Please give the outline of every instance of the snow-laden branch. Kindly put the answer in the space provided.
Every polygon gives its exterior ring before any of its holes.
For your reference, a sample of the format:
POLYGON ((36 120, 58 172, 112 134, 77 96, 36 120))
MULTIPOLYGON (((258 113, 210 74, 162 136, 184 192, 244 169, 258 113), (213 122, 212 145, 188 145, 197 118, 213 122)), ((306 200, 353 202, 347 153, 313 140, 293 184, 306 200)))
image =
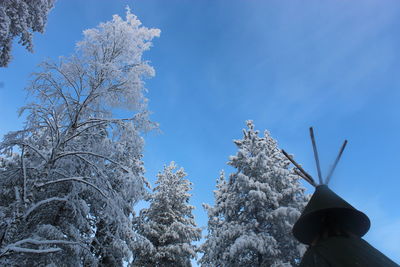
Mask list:
POLYGON ((35 152, 42 158, 45 160, 47 160, 45 156, 37 149, 35 148, 31 145, 27 143, 23 142, 13 141, 14 142, 9 142, 9 145, 15 145, 26 146, 33 150, 35 152))
POLYGON ((62 249, 61 248, 57 248, 41 249, 32 249, 28 248, 14 247, 10 246, 12 247, 7 247, 7 248, 6 252, 11 251, 21 253, 34 253, 38 254, 43 253, 52 253, 62 251, 62 249))
POLYGON ((79 245, 79 243, 78 242, 63 240, 39 240, 31 238, 26 238, 28 239, 24 239, 11 244, 5 247, 12 246, 19 246, 23 244, 28 243, 36 245, 48 245, 52 244, 57 245, 79 245))
POLYGON ((78 124, 76 128, 78 129, 87 124, 93 124, 79 131, 73 135, 67 138, 63 143, 66 143, 78 136, 82 134, 84 132, 92 128, 103 125, 103 124, 112 123, 116 123, 124 121, 131 121, 135 119, 133 118, 113 119, 107 119, 95 118, 91 118, 86 121, 79 124, 78 124))
POLYGON ((12 251, 12 252, 23 253, 38 253, 36 254, 45 253, 52 253, 62 251, 62 249, 60 248, 56 248, 36 249, 20 247, 22 245, 29 243, 29 244, 40 245, 81 245, 77 242, 70 241, 64 240, 40 240, 29 238, 27 238, 8 245, 1 250, 3 251, 0 255, 0 257, 4 256, 6 253, 12 251))
POLYGON ((25 162, 24 155, 25 147, 22 148, 21 157, 21 166, 23 174, 23 200, 25 206, 28 201, 27 200, 27 178, 25 162))
MULTIPOLYGON (((56 67, 53 69, 63 76, 66 81, 68 82, 75 92, 77 96, 81 95, 77 92, 79 91, 78 88, 77 84, 73 84, 75 83, 70 79, 66 73, 59 68, 57 67, 56 67)), ((63 90, 60 90, 60 94, 63 96, 64 95, 62 91, 63 90)))
POLYGON ((65 198, 53 197, 51 198, 50 198, 40 201, 36 203, 26 211, 24 215, 24 219, 25 219, 36 209, 42 205, 43 205, 50 202, 57 201, 69 201, 65 198))
POLYGON ((101 122, 108 123, 112 123, 124 121, 130 121, 134 120, 134 118, 130 118, 114 119, 95 118, 91 118, 86 121, 79 124, 78 124, 77 128, 81 127, 89 123, 96 123, 101 122))
POLYGON ((102 158, 109 161, 114 164, 118 165, 121 169, 127 173, 129 173, 129 170, 128 170, 123 166, 117 162, 111 159, 110 158, 96 153, 84 151, 71 151, 69 152, 65 152, 55 157, 54 161, 55 161, 63 157, 68 156, 81 155, 81 154, 85 155, 89 155, 97 157, 102 158))
POLYGON ((69 178, 65 178, 52 181, 46 182, 47 183, 36 184, 36 187, 40 188, 41 187, 52 184, 57 183, 63 182, 74 181, 83 183, 92 187, 100 193, 103 197, 107 198, 106 194, 99 188, 95 185, 85 180, 82 179, 86 177, 67 177, 69 178))
MULTIPOLYGON (((83 129, 79 131, 73 135, 67 138, 63 143, 64 144, 77 137, 83 133, 84 132, 90 129, 95 127, 100 126, 106 123, 107 122, 99 122, 101 123, 94 124, 83 129)), ((78 128, 81 126, 76 127, 78 128)))
MULTIPOLYGON (((50 94, 48 93, 48 88, 54 89, 57 91, 58 95, 59 96, 63 98, 64 102, 67 106, 67 108, 69 108, 69 104, 65 94, 63 93, 63 89, 59 84, 54 78, 54 77, 47 72, 48 73, 35 73, 36 77, 35 81, 38 85, 34 87, 37 90, 44 96, 53 104, 52 99, 55 96, 51 94, 55 92, 50 90, 50 94), (40 88, 44 85, 43 84, 38 82, 48 82, 47 87, 45 87, 47 90, 43 90, 40 88)), ((47 62, 43 62, 41 65, 46 69, 50 71, 53 70, 57 70, 58 68, 55 64, 47 62)))
POLYGON ((96 172, 104 178, 107 178, 105 174, 99 169, 97 165, 92 162, 84 157, 79 155, 76 155, 76 157, 77 157, 88 164, 94 168, 96 172))

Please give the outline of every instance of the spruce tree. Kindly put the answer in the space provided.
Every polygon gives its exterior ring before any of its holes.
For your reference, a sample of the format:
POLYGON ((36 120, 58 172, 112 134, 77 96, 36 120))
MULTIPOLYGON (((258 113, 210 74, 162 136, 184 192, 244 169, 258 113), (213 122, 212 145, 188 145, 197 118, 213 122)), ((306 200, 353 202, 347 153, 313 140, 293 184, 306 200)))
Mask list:
POLYGON ((136 228, 138 232, 147 242, 140 242, 135 252, 135 259, 132 266, 159 266, 184 267, 191 266, 191 259, 196 258, 196 248, 191 242, 200 240, 201 234, 201 230, 197 228, 192 214, 193 206, 189 205, 190 194, 188 192, 191 188, 191 183, 185 178, 187 174, 184 172, 183 168, 178 169, 174 162, 171 162, 169 166, 165 166, 163 172, 158 174, 155 188, 148 198, 150 204, 149 208, 141 210, 139 217, 136 220, 136 228))
POLYGON ((18 43, 25 47, 28 51, 33 52, 33 42, 32 40, 34 32, 38 32, 43 33, 47 22, 47 18, 49 11, 53 8, 55 0, 0 0, 0 67, 6 67, 9 63, 11 59, 11 50, 13 41, 16 37, 20 37, 18 43))
POLYGON ((227 182, 222 172, 217 184, 217 188, 214 192, 215 196, 215 202, 214 206, 205 205, 209 217, 208 226, 208 234, 205 242, 199 250, 204 253, 199 262, 204 266, 296 266, 301 256, 303 248, 294 238, 291 233, 292 226, 298 217, 306 202, 304 190, 299 183, 299 179, 289 167, 289 162, 278 148, 277 143, 266 130, 263 137, 259 137, 259 132, 255 130, 252 121, 247 122, 248 129, 243 131, 244 135, 243 139, 234 141, 238 149, 236 156, 231 156, 228 164, 235 168, 236 172, 231 174, 227 182))

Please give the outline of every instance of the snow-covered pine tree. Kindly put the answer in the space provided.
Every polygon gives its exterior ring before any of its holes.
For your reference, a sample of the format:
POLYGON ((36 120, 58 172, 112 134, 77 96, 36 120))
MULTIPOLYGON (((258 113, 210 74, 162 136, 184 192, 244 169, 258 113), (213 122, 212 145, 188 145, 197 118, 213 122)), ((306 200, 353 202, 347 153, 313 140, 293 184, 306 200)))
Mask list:
POLYGON ((143 77, 153 76, 154 70, 142 57, 143 52, 150 48, 152 39, 159 35, 159 29, 146 29, 128 9, 125 20, 115 14, 112 20, 85 31, 83 40, 78 43, 76 53, 70 57, 61 59, 60 63, 44 62, 40 71, 34 74, 34 79, 28 89, 34 95, 34 102, 21 109, 28 114, 24 129, 6 135, 0 147, 3 156, 0 163, 0 221, 3 222, 0 239, 0 266, 122 266, 124 259, 128 260, 138 239, 132 228, 133 205, 144 196, 144 168, 141 160, 143 144, 141 132, 151 129, 154 125, 148 118, 143 77), (126 118, 117 118, 113 108, 126 108, 133 116, 126 118), (16 146, 16 153, 11 153, 16 146))
POLYGON ((43 33, 46 25, 48 13, 54 5, 55 0, 1 0, 0 3, 0 67, 6 67, 10 61, 11 57, 11 53, 12 43, 15 37, 19 36, 19 43, 26 47, 28 51, 33 52, 33 45, 32 38, 33 32, 39 32, 43 33))
POLYGON ((140 243, 134 253, 135 258, 131 266, 139 266, 154 267, 158 266, 183 267, 191 266, 191 259, 196 258, 196 248, 191 242, 198 241, 201 237, 201 229, 197 228, 192 214, 193 206, 189 205, 189 199, 191 195, 187 192, 191 189, 191 183, 185 178, 187 174, 184 172, 183 168, 178 169, 174 162, 171 162, 169 166, 165 166, 163 172, 158 174, 157 185, 149 196, 150 207, 141 211, 139 216, 136 220, 136 228, 138 232, 146 241, 140 243))
POLYGON ((215 196, 215 206, 205 206, 209 216, 208 233, 205 243, 201 245, 200 251, 204 253, 199 262, 204 266, 296 266, 301 256, 303 248, 292 236, 291 231, 292 226, 298 217, 307 200, 304 194, 304 190, 299 183, 298 178, 289 167, 289 162, 277 147, 277 143, 266 130, 263 137, 259 137, 259 133, 255 130, 252 121, 247 122, 248 129, 244 131, 243 139, 234 141, 239 150, 236 156, 231 156, 228 163, 238 171, 231 174, 227 183, 222 172, 217 184, 217 188, 214 192, 215 196))

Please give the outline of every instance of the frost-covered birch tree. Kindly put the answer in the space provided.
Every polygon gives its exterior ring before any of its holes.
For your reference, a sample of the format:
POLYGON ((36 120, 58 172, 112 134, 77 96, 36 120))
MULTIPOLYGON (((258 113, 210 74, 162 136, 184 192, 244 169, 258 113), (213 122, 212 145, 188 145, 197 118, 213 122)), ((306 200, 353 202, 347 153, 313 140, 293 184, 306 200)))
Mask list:
POLYGON ((228 164, 235 168, 236 172, 231 174, 227 182, 223 172, 217 182, 217 188, 214 192, 215 198, 214 206, 205 205, 209 217, 208 226, 208 233, 205 243, 201 245, 200 251, 204 253, 199 262, 204 266, 296 266, 301 256, 303 248, 292 236, 291 231, 292 226, 298 217, 307 200, 304 194, 304 190, 299 183, 298 178, 289 167, 289 162, 279 150, 276 142, 266 130, 263 137, 259 137, 259 132, 255 130, 252 121, 247 121, 248 129, 243 131, 244 135, 243 139, 234 141, 238 149, 237 155, 231 156, 228 164))
POLYGON ((146 28, 128 8, 125 20, 115 14, 112 20, 84 32, 83 40, 77 43, 77 50, 71 57, 63 58, 57 63, 47 61, 42 64, 40 70, 34 74, 34 78, 28 89, 35 101, 20 109, 27 114, 24 130, 8 133, 0 145, 2 154, 0 169, 0 220, 3 224, 0 239, 0 266, 121 266, 131 255, 131 251, 139 240, 132 227, 133 205, 143 197, 145 180, 142 159, 143 140, 141 134, 157 125, 149 121, 143 78, 154 76, 154 70, 142 57, 143 52, 150 48, 152 39, 159 35, 160 30, 146 28), (116 117, 114 108, 127 109, 132 115, 126 118, 116 117))
POLYGON ((157 185, 149 196, 150 207, 141 211, 139 216, 136 220, 136 229, 145 241, 138 243, 138 246, 134 253, 135 257, 132 266, 140 266, 153 267, 157 266, 184 267, 191 266, 191 259, 196 258, 196 248, 191 242, 198 241, 201 237, 201 229, 197 228, 192 214, 193 206, 189 205, 190 194, 187 192, 191 190, 191 183, 185 178, 187 174, 184 172, 183 168, 178 169, 172 161, 169 166, 165 166, 163 172, 158 174, 156 184, 157 185))
POLYGON ((55 0, 0 0, 0 67, 6 67, 11 59, 11 50, 13 41, 18 35, 20 44, 26 47, 27 51, 33 52, 33 44, 32 40, 33 32, 38 32, 43 33, 47 22, 47 15, 54 5, 55 0))

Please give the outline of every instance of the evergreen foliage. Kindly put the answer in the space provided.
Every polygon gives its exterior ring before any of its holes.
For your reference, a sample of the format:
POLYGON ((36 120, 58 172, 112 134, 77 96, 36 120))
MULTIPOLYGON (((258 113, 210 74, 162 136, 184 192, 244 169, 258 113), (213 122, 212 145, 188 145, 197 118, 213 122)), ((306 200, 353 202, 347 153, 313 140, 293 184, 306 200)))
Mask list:
POLYGON ((291 228, 305 205, 307 200, 304 194, 304 190, 299 183, 298 178, 289 167, 290 163, 279 150, 276 142, 266 130, 261 138, 251 121, 247 122, 248 129, 243 131, 244 135, 243 139, 234 141, 238 149, 237 155, 231 156, 228 164, 238 170, 230 175, 229 181, 225 181, 225 176, 222 171, 217 183, 217 188, 214 192, 215 196, 215 202, 214 206, 205 205, 209 217, 208 226, 208 233, 205 243, 201 245, 200 251, 204 253, 199 262, 204 266, 296 266, 304 250, 304 246, 297 242, 291 233, 291 228))
POLYGON ((165 166, 163 172, 158 174, 157 185, 148 199, 150 203, 150 207, 141 211, 136 223, 137 231, 147 241, 139 243, 135 253, 136 258, 131 266, 157 266, 184 267, 191 266, 190 260, 196 257, 196 250, 192 242, 200 240, 201 234, 201 230, 197 228, 192 214, 193 206, 189 205, 190 194, 188 192, 191 188, 191 183, 185 178, 186 174, 182 168, 178 169, 172 161, 169 166, 165 166))
POLYGON ((32 38, 33 32, 38 32, 43 33, 47 22, 47 15, 54 5, 55 0, 0 0, 0 67, 6 67, 11 59, 11 53, 12 43, 15 37, 19 36, 19 43, 26 47, 28 51, 33 52, 33 45, 32 38))

